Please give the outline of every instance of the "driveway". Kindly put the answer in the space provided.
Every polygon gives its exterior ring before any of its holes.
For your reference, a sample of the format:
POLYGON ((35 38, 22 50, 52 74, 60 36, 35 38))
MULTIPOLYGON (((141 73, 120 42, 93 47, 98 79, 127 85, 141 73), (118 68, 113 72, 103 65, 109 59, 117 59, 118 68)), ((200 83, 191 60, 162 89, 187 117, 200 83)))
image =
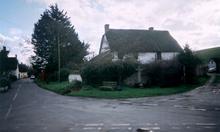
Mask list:
POLYGON ((169 96, 153 97, 130 99, 112 100, 72 97, 62 96, 40 88, 29 79, 21 80, 14 83, 8 93, 0 94, 0 132, 135 132, 139 128, 152 130, 154 132, 220 132, 220 86, 211 86, 207 85, 196 89, 187 93, 169 96))

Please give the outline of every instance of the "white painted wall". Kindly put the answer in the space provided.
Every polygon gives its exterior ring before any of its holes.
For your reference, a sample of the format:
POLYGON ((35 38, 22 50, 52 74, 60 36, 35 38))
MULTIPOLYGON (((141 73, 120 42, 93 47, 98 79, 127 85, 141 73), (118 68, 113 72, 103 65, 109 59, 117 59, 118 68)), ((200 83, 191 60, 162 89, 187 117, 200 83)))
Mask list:
POLYGON ((82 83, 82 78, 80 74, 70 74, 68 77, 68 79, 70 83, 76 81, 81 81, 82 83))
POLYGON ((156 57, 156 53, 154 52, 149 52, 147 53, 138 53, 138 60, 141 64, 145 64, 155 61, 156 57))
POLYGON ((100 52, 101 53, 103 53, 109 50, 110 50, 109 44, 105 35, 104 34, 103 40, 101 45, 102 45, 100 52))
MULTIPOLYGON (((155 52, 150 52, 146 53, 139 53, 138 56, 138 60, 141 64, 145 64, 153 62, 156 60, 157 53, 155 52)), ((177 56, 179 53, 177 52, 162 52, 161 55, 162 60, 170 60, 177 56)))
POLYGON ((170 60, 177 56, 178 54, 178 52, 163 52, 161 53, 162 59, 163 60, 170 60))
POLYGON ((16 76, 18 80, 19 78, 19 69, 17 65, 17 69, 9 72, 11 73, 9 74, 16 76))

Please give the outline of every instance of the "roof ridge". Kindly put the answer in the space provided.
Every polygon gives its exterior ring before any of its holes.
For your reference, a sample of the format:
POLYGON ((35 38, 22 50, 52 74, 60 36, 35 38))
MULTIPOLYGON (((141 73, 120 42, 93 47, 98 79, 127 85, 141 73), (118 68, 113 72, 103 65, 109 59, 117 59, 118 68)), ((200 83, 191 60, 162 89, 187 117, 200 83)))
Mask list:
POLYGON ((167 30, 157 30, 153 29, 155 30, 142 29, 109 29, 109 31, 114 30, 128 31, 146 31, 155 32, 153 31, 160 32, 170 32, 167 30))

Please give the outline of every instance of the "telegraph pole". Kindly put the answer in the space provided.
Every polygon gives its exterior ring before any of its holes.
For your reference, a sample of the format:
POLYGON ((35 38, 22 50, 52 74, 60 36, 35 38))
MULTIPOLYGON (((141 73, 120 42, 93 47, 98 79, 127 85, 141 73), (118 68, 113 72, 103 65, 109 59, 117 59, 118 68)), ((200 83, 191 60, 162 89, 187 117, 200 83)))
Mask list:
MULTIPOLYGON (((60 40, 59 36, 60 38, 59 33, 59 27, 58 28, 58 32, 57 35, 58 33, 57 39, 58 53, 58 80, 60 83, 60 66, 61 68, 60 59, 60 40)), ((59 26, 59 24, 57 25, 59 26)))

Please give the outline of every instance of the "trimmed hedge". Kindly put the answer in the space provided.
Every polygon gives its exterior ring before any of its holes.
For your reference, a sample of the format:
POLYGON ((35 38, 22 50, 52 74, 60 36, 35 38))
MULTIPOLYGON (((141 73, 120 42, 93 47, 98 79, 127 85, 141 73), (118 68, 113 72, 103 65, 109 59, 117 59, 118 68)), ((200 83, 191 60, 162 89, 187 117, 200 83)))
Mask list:
MULTIPOLYGON (((65 68, 62 68, 60 71, 60 80, 63 81, 67 81, 68 79, 68 75, 70 74, 70 70, 65 68)), ((50 73, 48 77, 48 81, 58 81, 58 71, 52 73, 50 73)))
POLYGON ((82 68, 81 73, 83 79, 86 84, 93 85, 101 85, 103 81, 115 81, 119 83, 119 85, 122 81, 123 80, 131 75, 136 72, 137 64, 132 62, 126 62, 116 61, 118 62, 114 62, 96 63, 92 63, 84 64, 86 65, 82 68))
POLYGON ((182 82, 182 78, 183 74, 181 65, 175 60, 171 60, 169 61, 164 61, 154 62, 149 64, 143 65, 143 73, 142 71, 143 76, 146 76, 148 80, 146 82, 144 85, 147 86, 158 85, 164 87, 170 86, 174 86, 179 84, 182 82))

